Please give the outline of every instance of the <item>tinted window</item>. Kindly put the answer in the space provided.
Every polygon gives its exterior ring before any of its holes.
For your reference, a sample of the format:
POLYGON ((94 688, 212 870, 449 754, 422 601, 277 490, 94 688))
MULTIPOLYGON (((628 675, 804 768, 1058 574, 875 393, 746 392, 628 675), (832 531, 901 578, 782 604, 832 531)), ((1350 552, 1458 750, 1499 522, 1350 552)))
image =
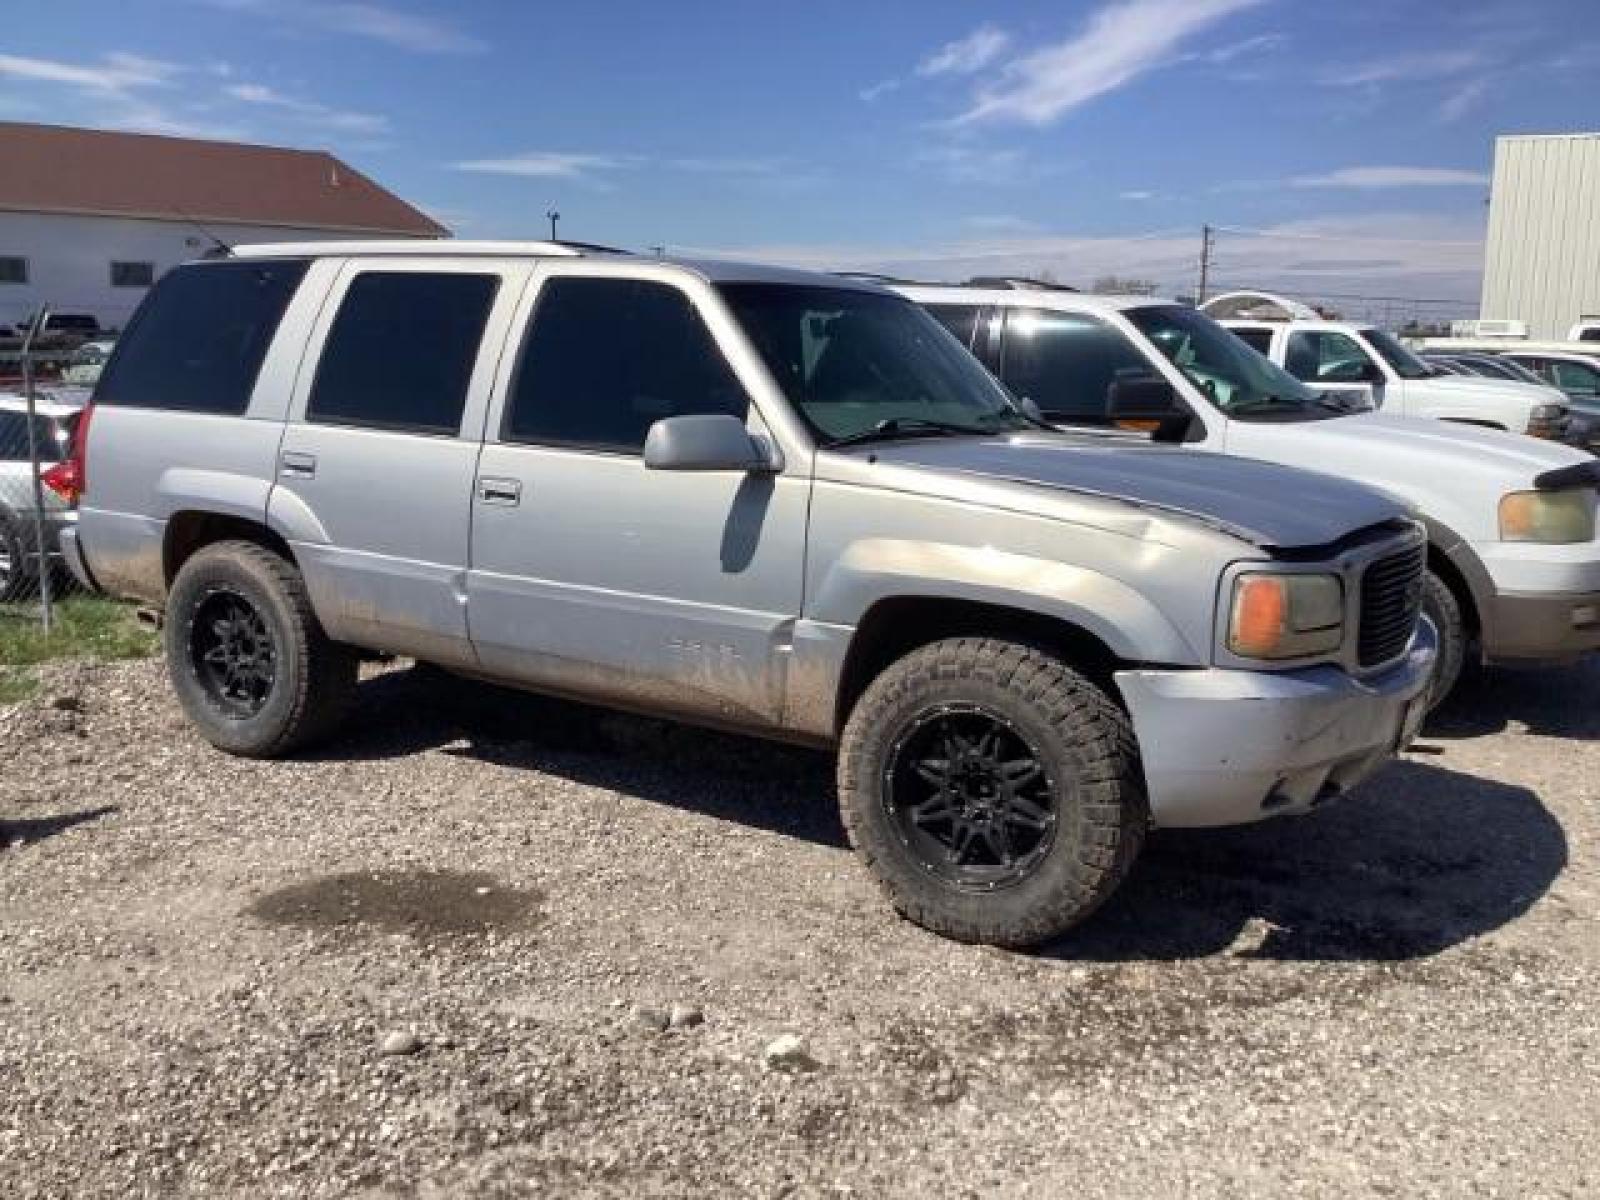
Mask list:
POLYGON ((154 282, 154 265, 149 262, 133 262, 113 261, 110 265, 110 282, 113 287, 148 287, 154 282))
POLYGON ((1370 357, 1357 341, 1343 333, 1332 331, 1304 331, 1291 334, 1286 351, 1285 366, 1289 373, 1302 380, 1320 382, 1367 382, 1367 372, 1374 366, 1370 357))
POLYGON ((1156 371, 1122 332, 1084 315, 1029 309, 1012 309, 1007 313, 1002 363, 1002 378, 1016 395, 1033 401, 1049 418, 1093 423, 1106 421, 1110 388, 1117 379, 1151 377, 1156 371))
POLYGON ((494 275, 408 272, 369 272, 358 275, 348 288, 327 339, 307 407, 308 421, 444 434, 457 432, 485 324, 499 281, 494 275))
MULTIPOLYGON (((35 448, 41 462, 55 463, 61 460, 67 452, 76 418, 61 420, 37 415, 34 420, 35 448)), ((0 410, 0 462, 27 462, 30 458, 28 419, 25 412, 0 410)))
POLYGON ((28 280, 28 260, 22 257, 10 256, 0 256, 0 284, 26 284, 28 280))
POLYGON ((1594 394, 1600 390, 1600 369, 1568 360, 1553 360, 1550 365, 1554 381, 1559 388, 1568 392, 1594 394))
POLYGON ((652 423, 671 416, 725 414, 744 419, 748 410, 747 396, 687 296, 675 287, 647 281, 591 278, 556 278, 544 283, 518 362, 504 439, 638 453, 652 423))
POLYGON ((1600 327, 1589 327, 1581 330, 1579 334, 1578 340, 1584 342, 1600 342, 1600 327))
POLYGON ((94 397, 98 403, 236 414, 246 410, 260 365, 285 309, 307 268, 304 261, 236 261, 183 267, 168 273, 142 303, 100 380, 94 397))
POLYGON ((1272 330, 1234 328, 1229 331, 1241 341, 1263 355, 1269 355, 1272 336, 1272 330))
POLYGON ((928 312, 947 329, 965 346, 970 350, 974 344, 974 337, 982 310, 977 306, 951 305, 924 305, 928 312))

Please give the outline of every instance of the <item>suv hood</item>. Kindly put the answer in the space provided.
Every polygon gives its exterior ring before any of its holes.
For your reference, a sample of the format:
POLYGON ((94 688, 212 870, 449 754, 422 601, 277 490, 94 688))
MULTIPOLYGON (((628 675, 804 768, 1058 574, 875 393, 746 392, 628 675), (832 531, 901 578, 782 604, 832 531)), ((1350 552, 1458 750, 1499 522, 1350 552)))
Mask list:
POLYGON ((1405 381, 1407 390, 1425 394, 1432 392, 1443 398, 1466 397, 1525 403, 1530 406, 1545 404, 1566 404, 1566 395, 1553 387, 1513 380, 1500 380, 1483 377, 1453 376, 1446 375, 1405 381))
POLYGON ((1297 549, 1328 545, 1360 529, 1411 515, 1405 503, 1372 487, 1298 469, 1172 446, 1105 443, 1063 435, 1026 433, 985 438, 933 438, 873 445, 869 451, 879 462, 945 476, 977 477, 1097 497, 1190 517, 1268 549, 1297 549))

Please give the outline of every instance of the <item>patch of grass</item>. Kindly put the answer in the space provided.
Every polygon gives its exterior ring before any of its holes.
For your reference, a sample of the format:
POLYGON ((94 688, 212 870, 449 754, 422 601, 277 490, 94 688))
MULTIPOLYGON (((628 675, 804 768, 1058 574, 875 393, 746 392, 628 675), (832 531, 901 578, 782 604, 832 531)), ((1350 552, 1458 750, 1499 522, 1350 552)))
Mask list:
POLYGON ((128 659, 150 656, 156 649, 158 637, 136 624, 131 606, 101 597, 80 595, 67 598, 54 606, 53 629, 46 636, 35 608, 0 608, 0 702, 13 702, 32 691, 32 673, 20 669, 61 658, 128 659))

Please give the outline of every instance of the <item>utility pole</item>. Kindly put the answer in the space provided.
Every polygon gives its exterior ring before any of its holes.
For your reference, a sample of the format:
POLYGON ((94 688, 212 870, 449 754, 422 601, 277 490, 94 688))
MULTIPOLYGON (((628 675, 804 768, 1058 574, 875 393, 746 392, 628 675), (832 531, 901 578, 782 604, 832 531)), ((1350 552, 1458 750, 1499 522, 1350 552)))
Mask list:
POLYGON ((1212 254, 1214 248, 1215 232, 1212 226, 1207 224, 1202 226, 1202 243, 1199 267, 1199 274, 1196 303, 1197 307, 1204 304, 1207 298, 1207 294, 1212 254))
POLYGON ((550 240, 553 242, 558 240, 557 235, 557 224, 561 214, 553 207, 547 211, 546 215, 550 222, 550 240))

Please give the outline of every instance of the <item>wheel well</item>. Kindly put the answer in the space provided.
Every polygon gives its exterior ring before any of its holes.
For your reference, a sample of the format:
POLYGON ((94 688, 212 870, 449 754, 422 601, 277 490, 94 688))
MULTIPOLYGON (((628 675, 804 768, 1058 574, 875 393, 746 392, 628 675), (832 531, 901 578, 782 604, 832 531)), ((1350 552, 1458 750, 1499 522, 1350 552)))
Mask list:
POLYGON ((286 541, 278 534, 259 522, 237 516, 192 510, 175 513, 167 522, 163 548, 164 583, 170 587, 181 567, 193 554, 208 545, 224 540, 240 540, 255 543, 293 563, 294 557, 286 541))
POLYGON ((1427 553, 1427 568, 1438 576, 1452 592, 1460 609, 1463 621, 1469 636, 1476 637, 1481 631, 1480 619, 1470 588, 1461 572, 1445 553, 1430 542, 1427 553))
POLYGON ((909 597, 880 600, 869 609, 855 630, 841 675, 835 712, 837 728, 842 728, 855 704, 872 680, 892 663, 921 647, 946 638, 966 636, 998 637, 1037 645, 1049 650, 1117 697, 1111 678, 1120 663, 1116 655, 1093 634, 1067 622, 1024 609, 949 598, 909 597))

